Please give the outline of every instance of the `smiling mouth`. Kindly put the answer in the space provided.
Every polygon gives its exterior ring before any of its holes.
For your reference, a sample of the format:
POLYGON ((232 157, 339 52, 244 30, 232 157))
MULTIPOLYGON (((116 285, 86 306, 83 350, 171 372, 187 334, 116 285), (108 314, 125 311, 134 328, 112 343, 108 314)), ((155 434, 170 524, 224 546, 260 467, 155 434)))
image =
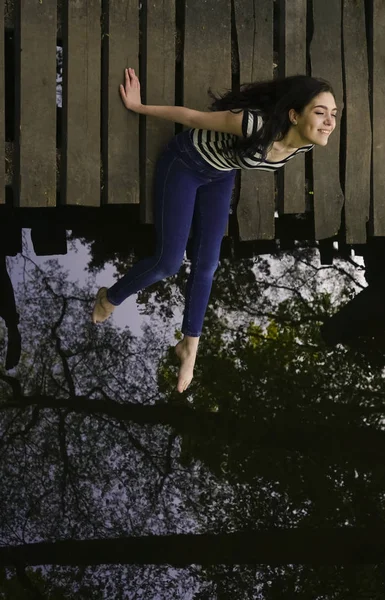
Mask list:
POLYGON ((329 134, 332 132, 329 130, 317 130, 324 134, 329 134))

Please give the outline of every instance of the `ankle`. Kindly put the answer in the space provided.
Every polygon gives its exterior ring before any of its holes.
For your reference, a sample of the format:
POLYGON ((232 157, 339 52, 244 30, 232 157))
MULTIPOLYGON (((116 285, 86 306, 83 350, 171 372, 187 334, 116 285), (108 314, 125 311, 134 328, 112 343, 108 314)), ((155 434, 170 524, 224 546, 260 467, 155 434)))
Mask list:
POLYGON ((192 350, 197 350, 199 342, 200 337, 194 337, 185 335, 182 341, 183 344, 187 349, 192 350))

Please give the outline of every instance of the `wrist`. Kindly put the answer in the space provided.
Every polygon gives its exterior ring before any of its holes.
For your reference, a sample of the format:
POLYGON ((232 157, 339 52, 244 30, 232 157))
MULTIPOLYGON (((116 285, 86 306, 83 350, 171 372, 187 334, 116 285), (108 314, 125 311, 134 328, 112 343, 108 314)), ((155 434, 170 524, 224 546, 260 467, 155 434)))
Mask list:
POLYGON ((146 114, 146 105, 142 104, 140 104, 130 108, 129 110, 130 110, 138 114, 146 114))

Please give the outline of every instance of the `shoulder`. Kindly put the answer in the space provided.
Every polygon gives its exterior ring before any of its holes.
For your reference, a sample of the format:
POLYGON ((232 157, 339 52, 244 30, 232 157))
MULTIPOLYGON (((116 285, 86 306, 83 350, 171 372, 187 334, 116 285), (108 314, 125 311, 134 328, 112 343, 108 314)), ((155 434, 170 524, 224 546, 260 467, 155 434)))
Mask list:
POLYGON ((263 117, 260 111, 251 109, 246 109, 243 111, 242 126, 242 134, 244 138, 250 137, 263 127, 263 117))

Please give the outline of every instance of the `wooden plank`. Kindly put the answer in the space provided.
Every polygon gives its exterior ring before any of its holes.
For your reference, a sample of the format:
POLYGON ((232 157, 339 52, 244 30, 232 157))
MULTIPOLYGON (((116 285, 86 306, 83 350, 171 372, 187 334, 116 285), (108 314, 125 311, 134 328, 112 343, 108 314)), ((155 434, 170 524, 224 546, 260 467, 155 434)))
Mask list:
POLYGON ((184 59, 184 105, 197 110, 207 110, 211 102, 207 92, 209 86, 215 93, 231 89, 231 0, 185 0, 185 36, 184 59))
MULTIPOLYGON (((313 151, 313 177, 315 236, 318 240, 332 237, 337 234, 341 223, 341 215, 344 199, 340 184, 340 119, 338 118, 336 127, 330 138, 326 147, 315 147, 313 151)), ((340 117, 343 109, 343 93, 341 51, 341 0, 313 0, 313 15, 314 31, 310 47, 311 69, 312 76, 323 78, 331 82, 335 95, 340 117)))
MULTIPOLYGON (((280 50, 284 55, 284 76, 288 76, 300 74, 306 74, 306 30, 307 0, 281 0, 281 10, 284 45, 280 50)), ((282 169, 281 184, 278 189, 278 210, 287 213, 300 213, 305 212, 306 199, 305 190, 305 155, 300 155, 290 162, 282 169)))
POLYGON ((345 205, 346 239, 347 243, 365 243, 367 238, 366 231, 366 224, 369 218, 370 200, 371 134, 370 112, 368 92, 368 73, 367 50, 365 18, 365 8, 364 3, 350 0, 343 0, 343 43, 345 75, 346 111, 346 155, 345 178, 345 205))
MULTIPOLYGON (((273 74, 273 3, 269 0, 235 0, 234 5, 240 64, 240 80, 245 83, 272 78, 273 74)), ((240 240, 244 241, 273 239, 275 235, 274 215, 275 207, 275 180, 274 173, 259 171, 243 171, 241 175, 241 184, 239 202, 237 208, 237 216, 240 240)))
POLYGON ((385 160, 385 48, 384 27, 385 19, 385 4, 384 0, 374 0, 373 5, 373 119, 373 232, 374 236, 385 236, 385 170, 384 168, 385 160))
POLYGON ((0 204, 5 204, 5 81, 4 58, 4 0, 0 0, 0 204))
POLYGON ((43 207, 56 205, 56 16, 56 0, 21 0, 18 4, 18 12, 16 40, 16 123, 15 140, 16 144, 15 177, 15 203, 23 207, 43 207))
POLYGON ((125 108, 121 100, 118 87, 120 83, 124 83, 124 69, 131 66, 138 74, 139 32, 139 13, 137 0, 110 0, 107 4, 107 12, 105 16, 106 28, 103 41, 105 45, 102 79, 102 87, 104 91, 102 112, 104 188, 103 193, 103 202, 110 204, 123 203, 139 203, 139 117, 125 108))
POLYGON ((101 32, 100 28, 101 0, 78 0, 74 2, 67 2, 66 9, 63 46, 64 53, 63 76, 63 131, 61 204, 100 206, 100 93, 101 79, 100 72, 101 50, 101 32))
MULTIPOLYGON (((207 93, 209 87, 216 93, 224 92, 231 88, 231 0, 185 0, 185 35, 183 72, 184 96, 184 106, 198 110, 208 110, 211 100, 207 93)), ((225 233, 227 236, 228 228, 225 233)))
MULTIPOLYGON (((146 88, 146 103, 152 105, 175 105, 175 0, 151 0, 147 6, 147 17, 146 88)), ((145 187, 145 198, 141 198, 141 222, 148 223, 153 223, 153 202, 154 170, 157 159, 162 149, 173 135, 175 126, 173 122, 154 118, 146 118, 146 140, 145 187)))

